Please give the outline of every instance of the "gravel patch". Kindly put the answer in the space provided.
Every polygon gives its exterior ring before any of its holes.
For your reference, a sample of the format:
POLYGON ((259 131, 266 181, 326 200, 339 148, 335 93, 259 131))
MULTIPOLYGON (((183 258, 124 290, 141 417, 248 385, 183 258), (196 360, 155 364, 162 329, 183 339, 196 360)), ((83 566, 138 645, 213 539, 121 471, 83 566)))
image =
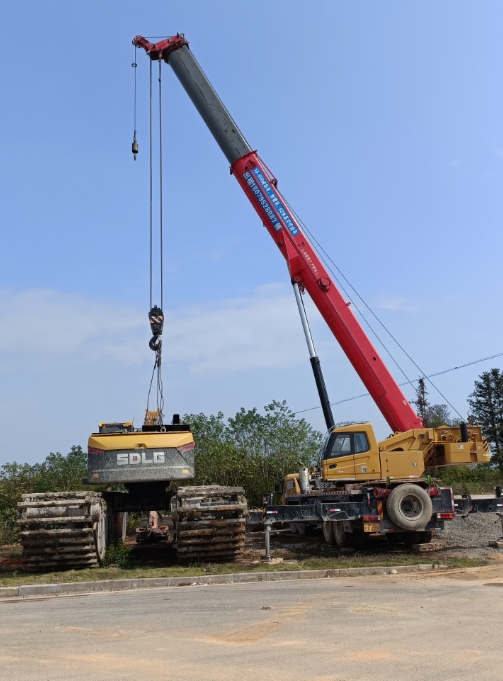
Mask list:
POLYGON ((460 545, 468 547, 487 547, 489 542, 500 539, 503 533, 500 517, 492 513, 486 514, 471 514, 466 518, 457 518, 452 521, 445 521, 445 530, 441 535, 442 542, 448 542, 452 545, 460 545))

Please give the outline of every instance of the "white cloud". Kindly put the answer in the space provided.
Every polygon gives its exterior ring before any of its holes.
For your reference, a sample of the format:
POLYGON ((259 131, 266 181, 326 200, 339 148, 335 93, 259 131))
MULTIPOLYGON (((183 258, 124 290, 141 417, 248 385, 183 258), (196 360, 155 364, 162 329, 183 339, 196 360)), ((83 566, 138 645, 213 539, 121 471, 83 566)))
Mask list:
POLYGON ((46 364, 55 360, 60 361, 69 357, 80 358, 82 362, 113 356, 118 361, 125 364, 142 362, 145 357, 139 342, 140 331, 145 327, 146 315, 124 305, 116 306, 110 303, 88 299, 79 295, 66 294, 47 289, 33 289, 17 292, 2 288, 0 292, 0 369, 10 365, 16 358, 28 363, 46 364))
POLYGON ((375 308, 387 310, 395 312, 406 312, 412 314, 417 313, 417 308, 412 305, 403 297, 388 297, 384 298, 380 298, 375 302, 375 308))
MULTIPOLYGON (((73 361, 85 365, 106 359, 120 365, 140 364, 153 358, 147 344, 150 334, 146 312, 121 303, 116 304, 45 289, 34 289, 18 292, 0 289, 0 371, 6 371, 22 363, 43 368, 55 362, 73 361)), ((284 368, 306 361, 306 351, 293 295, 288 287, 272 285, 259 288, 251 296, 225 300, 210 304, 165 311, 164 340, 164 363, 185 363, 191 373, 236 372, 269 367, 284 368)))

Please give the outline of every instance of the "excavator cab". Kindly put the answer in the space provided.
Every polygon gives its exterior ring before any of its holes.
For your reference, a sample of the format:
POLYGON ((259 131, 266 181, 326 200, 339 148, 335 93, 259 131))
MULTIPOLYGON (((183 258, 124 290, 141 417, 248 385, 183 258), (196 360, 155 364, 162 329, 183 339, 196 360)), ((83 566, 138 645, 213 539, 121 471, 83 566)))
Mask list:
POLYGON ((99 434, 108 433, 117 433, 134 432, 133 422, 127 422, 123 423, 117 422, 106 423, 100 422, 98 427, 99 427, 99 434))

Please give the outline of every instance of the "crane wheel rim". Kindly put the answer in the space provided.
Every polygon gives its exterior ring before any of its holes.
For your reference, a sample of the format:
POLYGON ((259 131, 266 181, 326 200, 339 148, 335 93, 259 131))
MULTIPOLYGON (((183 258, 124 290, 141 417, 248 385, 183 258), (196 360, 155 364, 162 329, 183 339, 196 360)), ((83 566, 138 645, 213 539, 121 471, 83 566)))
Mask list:
POLYGON ((425 508, 423 503, 420 497, 412 494, 408 494, 400 500, 399 511, 405 520, 415 520, 421 517, 425 508))

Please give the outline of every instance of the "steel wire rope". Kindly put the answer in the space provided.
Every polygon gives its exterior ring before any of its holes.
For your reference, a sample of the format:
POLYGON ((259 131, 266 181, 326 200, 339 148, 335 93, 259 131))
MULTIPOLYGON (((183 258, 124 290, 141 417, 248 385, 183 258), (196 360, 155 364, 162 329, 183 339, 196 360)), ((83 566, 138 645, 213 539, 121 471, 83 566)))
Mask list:
MULTIPOLYGON (((163 308, 163 168, 162 133, 162 62, 159 61, 158 89, 159 103, 159 236, 160 258, 160 295, 161 311, 163 308)), ((149 255, 150 265, 150 307, 152 311, 153 301, 153 81, 152 60, 150 60, 150 95, 149 118, 149 145, 150 149, 149 158, 150 184, 149 188, 150 196, 150 212, 149 231, 150 251, 149 255)), ((154 364, 147 397, 147 413, 148 411, 154 377, 157 369, 156 384, 156 403, 158 414, 158 423, 162 426, 164 402, 162 375, 161 371, 162 361, 162 342, 159 338, 159 346, 156 351, 154 364)))
POLYGON ((136 139, 137 112, 137 69, 136 52, 137 48, 134 45, 134 57, 133 61, 132 66, 134 70, 134 124, 134 139, 136 139))
MULTIPOLYGON (((428 375, 427 378, 430 378, 443 375, 457 370, 499 357, 503 356, 503 351, 490 356, 482 358, 453 367, 428 375)), ((369 392, 329 403, 333 406, 365 397, 370 396, 369 392)), ((294 412, 293 413, 294 415, 314 410, 321 409, 321 405, 319 405, 294 412)), ((414 379, 412 383, 417 383, 420 379, 414 379)), ((400 386, 408 385, 406 383, 401 383, 400 386)))
POLYGON ((159 86, 159 190, 160 212, 159 216, 160 222, 159 236, 160 240, 160 285, 161 309, 164 309, 163 302, 163 160, 162 137, 162 60, 159 60, 159 74, 158 78, 159 86))
POLYGON ((156 355, 153 369, 150 382, 147 398, 147 413, 149 408, 149 403, 152 386, 156 367, 157 365, 157 352, 156 355))
MULTIPOLYGON (((458 416, 463 419, 460 413, 426 374, 394 336, 391 332, 370 307, 335 263, 295 211, 285 199, 285 202, 297 220, 316 245, 350 287, 376 320, 421 374, 433 387, 458 416)), ((412 383, 386 346, 377 334, 342 284, 327 262, 324 257, 320 255, 321 259, 361 316, 396 365, 407 379, 407 382, 413 387, 412 383)), ((406 385, 406 383, 398 385, 406 385)))
POLYGON ((150 97, 149 120, 150 125, 149 128, 149 135, 150 153, 149 160, 150 182, 149 190, 150 194, 150 229, 149 233, 150 239, 150 309, 152 309, 153 303, 153 222, 153 160, 152 117, 152 60, 150 60, 150 97))

